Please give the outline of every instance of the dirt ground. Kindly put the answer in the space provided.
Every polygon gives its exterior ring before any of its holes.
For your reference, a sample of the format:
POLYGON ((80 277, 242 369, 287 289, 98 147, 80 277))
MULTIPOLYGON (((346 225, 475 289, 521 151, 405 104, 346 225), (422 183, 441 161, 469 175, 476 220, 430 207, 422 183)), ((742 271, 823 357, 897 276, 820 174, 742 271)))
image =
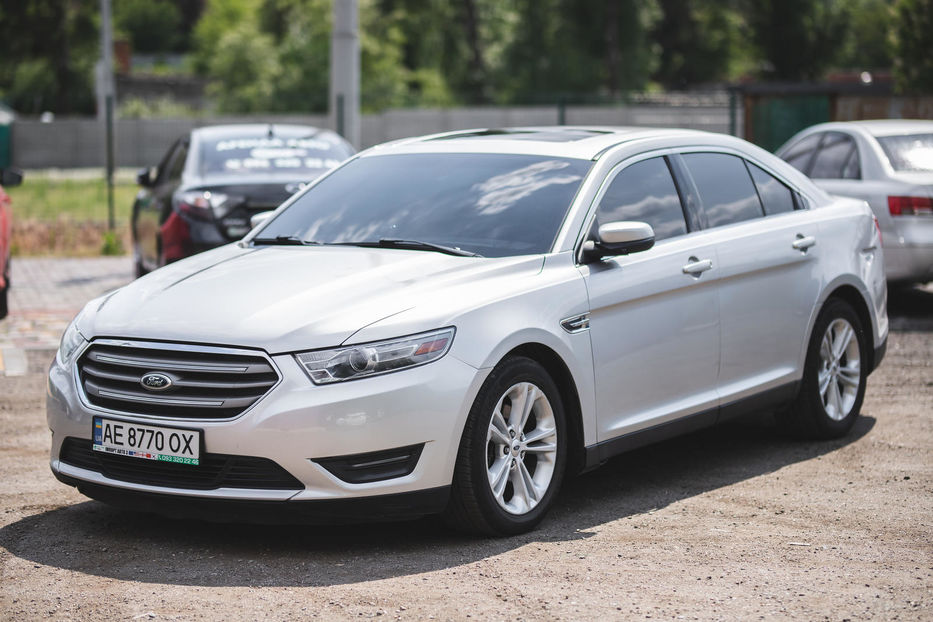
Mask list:
POLYGON ((398 620, 593 620, 598 619, 933 620, 933 292, 916 289, 891 295, 892 331, 886 361, 870 379, 862 415, 849 438, 821 444, 781 438, 764 415, 666 442, 616 458, 601 469, 568 482, 549 517, 535 533, 504 539, 473 539, 448 532, 437 520, 358 526, 269 528, 176 521, 115 510, 87 499, 53 479, 47 466, 49 438, 44 415, 44 371, 52 352, 31 351, 29 376, 0 378, 0 619, 263 620, 380 618, 398 620))

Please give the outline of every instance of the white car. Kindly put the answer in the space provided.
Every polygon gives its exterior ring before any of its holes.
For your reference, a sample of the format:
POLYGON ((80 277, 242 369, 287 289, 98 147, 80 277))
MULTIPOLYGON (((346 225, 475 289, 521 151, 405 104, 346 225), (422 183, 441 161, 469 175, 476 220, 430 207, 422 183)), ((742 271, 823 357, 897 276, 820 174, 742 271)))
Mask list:
POLYGON ((818 186, 831 194, 858 198, 868 202, 880 224, 888 281, 907 283, 933 281, 933 121, 905 120, 874 120, 869 121, 825 123, 808 128, 795 135, 776 152, 778 156, 811 177, 818 186))
POLYGON ((56 477, 91 497, 133 509, 225 520, 279 522, 401 518, 441 512, 456 526, 488 534, 518 533, 535 527, 550 507, 565 476, 596 467, 619 452, 754 410, 777 409, 786 426, 812 437, 837 437, 847 432, 858 415, 868 375, 883 358, 887 336, 886 284, 876 222, 865 202, 831 198, 790 165, 733 136, 682 130, 561 127, 466 131, 399 141, 357 155, 292 198, 241 241, 167 266, 87 305, 67 330, 48 377, 48 421, 53 433, 50 465, 56 477))

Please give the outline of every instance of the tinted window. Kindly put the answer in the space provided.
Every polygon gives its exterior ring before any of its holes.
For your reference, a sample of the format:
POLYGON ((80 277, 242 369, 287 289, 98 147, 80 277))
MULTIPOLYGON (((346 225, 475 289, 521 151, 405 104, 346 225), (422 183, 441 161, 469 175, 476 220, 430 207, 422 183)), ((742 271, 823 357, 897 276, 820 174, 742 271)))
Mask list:
POLYGON ((847 135, 835 132, 827 132, 811 168, 809 176, 818 179, 851 178, 858 178, 857 150, 854 141, 847 135))
POLYGON ((597 225, 615 221, 638 221, 647 222, 654 229, 656 241, 687 233, 687 229, 680 200, 669 169, 663 158, 652 158, 634 164, 626 168, 613 179, 600 203, 597 214, 597 225))
POLYGON ((896 171, 933 171, 933 134, 915 134, 898 136, 876 137, 888 158, 891 165, 896 171))
POLYGON ((696 185, 710 227, 721 226, 763 216, 760 200, 742 158, 726 154, 710 153, 692 153, 683 155, 683 159, 696 185))
POLYGON ((360 158, 345 165, 306 192, 262 231, 261 237, 292 236, 324 243, 374 242, 382 238, 414 240, 450 246, 492 257, 548 252, 583 178, 592 166, 590 161, 522 155, 463 154, 399 154, 360 158))
POLYGON ((819 143, 822 134, 815 134, 806 137, 790 147, 786 153, 781 156, 787 162, 802 172, 806 173, 813 154, 819 143))
POLYGON ((752 163, 748 163, 748 167, 753 179, 764 207, 765 214, 769 215, 792 211, 796 208, 792 192, 788 187, 768 173, 752 163))

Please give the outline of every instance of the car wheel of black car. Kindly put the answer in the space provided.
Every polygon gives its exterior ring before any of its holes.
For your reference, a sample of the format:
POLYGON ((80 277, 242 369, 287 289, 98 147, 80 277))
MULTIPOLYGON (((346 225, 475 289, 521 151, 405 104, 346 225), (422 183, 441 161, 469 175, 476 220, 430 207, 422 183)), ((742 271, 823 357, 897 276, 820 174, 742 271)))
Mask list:
POLYGON ((848 433, 857 418, 863 401, 868 371, 867 337, 859 317, 850 304, 834 297, 826 303, 815 324, 808 348, 800 392, 794 404, 780 415, 781 422, 791 431, 804 437, 822 439, 838 438, 848 433))
POLYGON ((519 534, 533 529, 543 518, 559 489, 564 474, 567 450, 566 419, 557 387, 541 364, 524 357, 511 357, 499 364, 485 381, 473 405, 460 443, 447 519, 454 527, 470 532, 497 535, 519 534))

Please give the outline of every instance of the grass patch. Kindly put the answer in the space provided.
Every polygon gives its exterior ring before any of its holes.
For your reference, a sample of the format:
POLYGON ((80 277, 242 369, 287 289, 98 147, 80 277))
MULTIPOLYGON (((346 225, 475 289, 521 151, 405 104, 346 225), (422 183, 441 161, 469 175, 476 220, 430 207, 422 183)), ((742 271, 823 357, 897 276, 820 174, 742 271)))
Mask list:
POLYGON ((121 254, 130 248, 129 224, 133 202, 138 188, 132 179, 122 174, 115 179, 114 194, 115 232, 108 232, 107 186, 102 174, 76 173, 72 175, 51 172, 25 171, 23 185, 6 189, 12 200, 13 225, 11 249, 13 255, 98 256, 102 254, 121 254))
MULTIPOLYGON (((32 175, 27 171, 21 186, 6 189, 13 202, 14 220, 35 220, 49 222, 64 218, 79 221, 108 222, 107 187, 104 179, 59 179, 37 174, 32 175)), ((115 182, 114 193, 114 212, 116 222, 128 222, 137 189, 136 184, 130 181, 119 179, 115 182)))

